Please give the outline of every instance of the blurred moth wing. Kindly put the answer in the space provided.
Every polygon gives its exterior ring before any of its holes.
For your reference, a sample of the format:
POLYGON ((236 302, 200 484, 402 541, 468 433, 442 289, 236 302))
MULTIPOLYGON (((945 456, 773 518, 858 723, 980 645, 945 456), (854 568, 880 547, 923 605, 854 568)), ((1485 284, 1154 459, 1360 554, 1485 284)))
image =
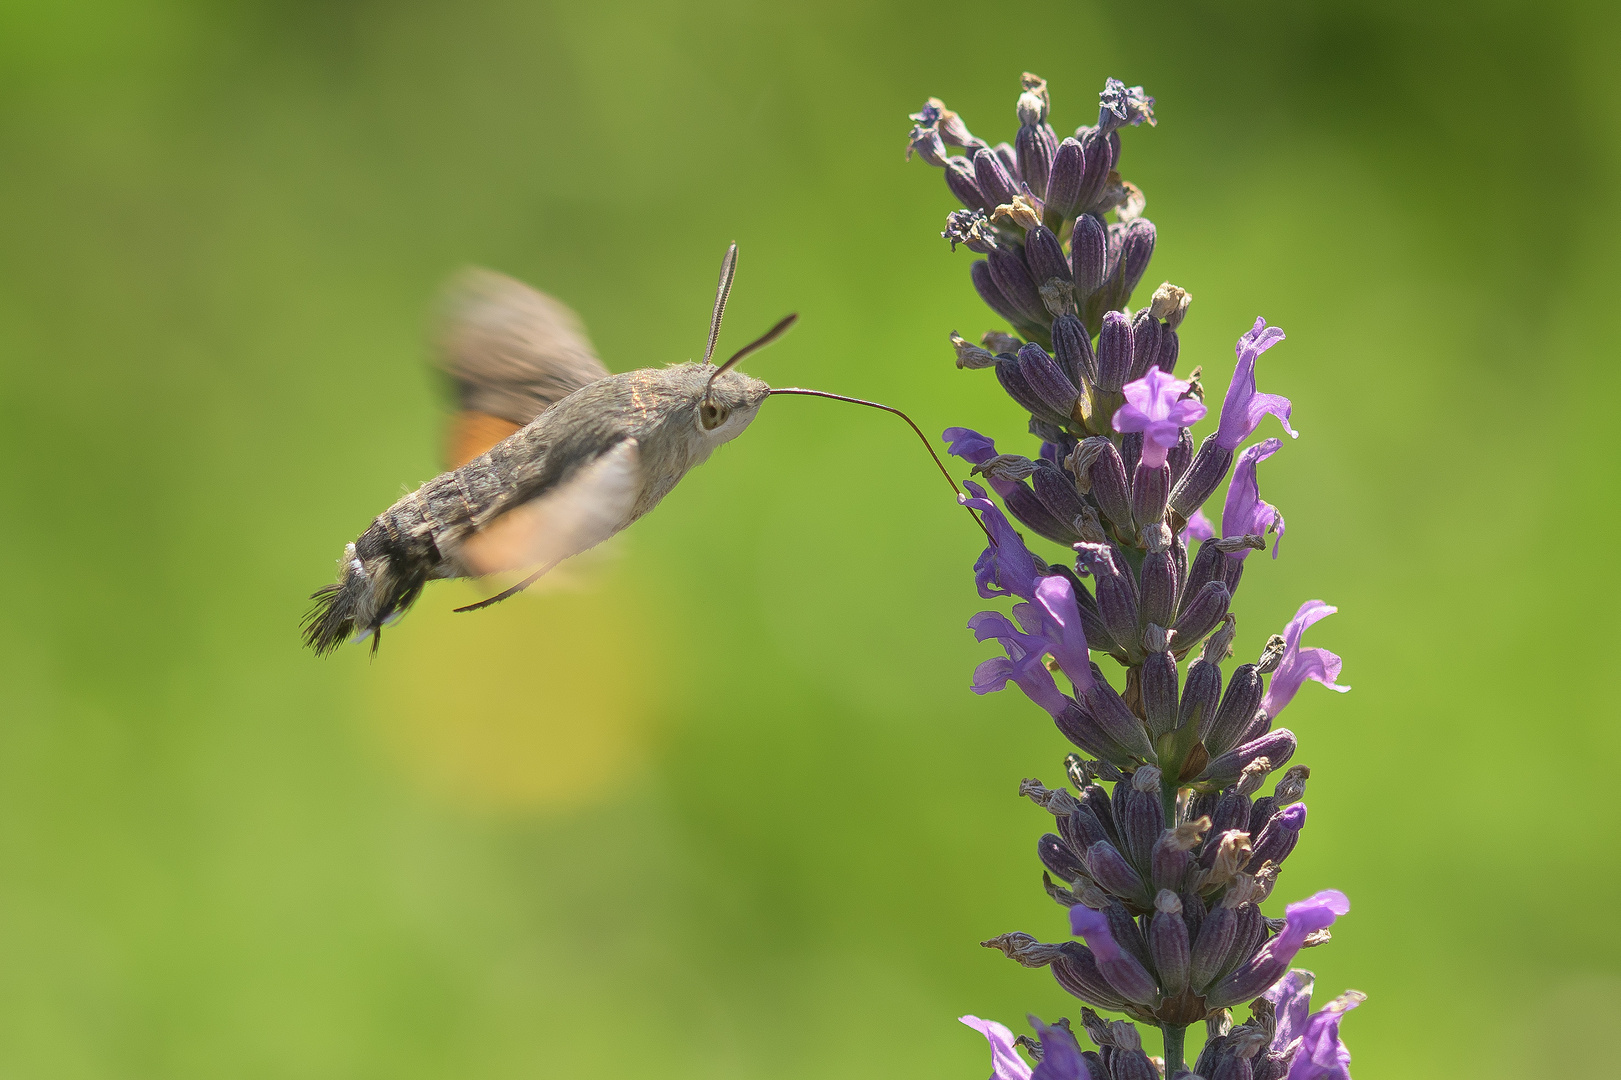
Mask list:
POLYGON ((573 475, 544 494, 502 514, 462 543, 457 558, 472 576, 506 575, 526 570, 531 577, 545 573, 564 560, 599 545, 628 524, 643 486, 637 441, 629 437, 575 471, 573 475))
POLYGON ((592 346, 577 315, 563 303, 509 276, 476 267, 463 270, 452 279, 440 297, 434 340, 438 362, 454 385, 457 409, 448 433, 447 456, 451 469, 467 463, 523 427, 569 393, 609 375, 592 346))
MULTIPOLYGON (((569 393, 611 374, 597 356, 581 320, 569 306, 515 278, 480 267, 468 267, 453 277, 441 292, 433 338, 438 364, 451 380, 456 408, 447 428, 446 463, 452 469, 465 465, 516 432, 569 393)), ((502 516, 464 545, 458 555, 470 575, 495 576, 506 585, 517 583, 516 572, 525 568, 545 574, 565 559, 585 552, 611 537, 615 528, 552 558, 572 544, 566 518, 569 503, 543 498, 502 516), (535 532, 524 538, 523 531, 553 529, 561 529, 553 543, 535 532), (525 563, 516 562, 525 546, 536 550, 536 557, 525 563)), ((592 577, 610 551, 604 549, 577 573, 547 579, 555 586, 576 587, 592 577)), ((584 496, 573 484, 591 479, 581 476, 568 485, 577 504, 584 496)), ((619 496, 610 490, 603 496, 611 501, 619 496)))

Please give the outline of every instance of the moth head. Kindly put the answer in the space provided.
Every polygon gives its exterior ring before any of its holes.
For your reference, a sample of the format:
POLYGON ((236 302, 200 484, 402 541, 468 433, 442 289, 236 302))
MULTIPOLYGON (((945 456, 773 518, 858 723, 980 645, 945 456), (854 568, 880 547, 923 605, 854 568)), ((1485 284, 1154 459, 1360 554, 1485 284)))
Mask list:
POLYGON ((716 373, 713 378, 706 378, 695 411, 694 422, 700 434, 708 441, 717 442, 727 441, 741 432, 755 416, 761 404, 770 393, 770 387, 764 382, 734 370, 716 373))

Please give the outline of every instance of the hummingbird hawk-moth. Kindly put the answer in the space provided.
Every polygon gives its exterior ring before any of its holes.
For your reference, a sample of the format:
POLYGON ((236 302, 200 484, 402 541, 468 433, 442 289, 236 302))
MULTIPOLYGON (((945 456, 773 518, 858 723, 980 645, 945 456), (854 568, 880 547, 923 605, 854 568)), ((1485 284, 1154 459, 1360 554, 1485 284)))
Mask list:
POLYGON ((344 550, 337 581, 318 590, 304 624, 304 642, 321 655, 353 637, 370 637, 375 652, 382 628, 407 611, 431 579, 527 574, 520 582, 459 612, 485 607, 522 590, 565 559, 598 545, 654 508, 688 471, 747 428, 769 395, 790 394, 826 397, 879 408, 903 417, 928 447, 928 441, 906 415, 888 406, 814 390, 772 387, 735 369, 740 360, 782 336, 798 317, 791 314, 718 367, 711 363, 737 263, 734 243, 723 261, 704 361, 611 374, 597 358, 577 317, 565 305, 514 279, 486 270, 467 270, 449 289, 437 342, 440 362, 455 384, 459 406, 449 433, 450 469, 395 502, 344 550))

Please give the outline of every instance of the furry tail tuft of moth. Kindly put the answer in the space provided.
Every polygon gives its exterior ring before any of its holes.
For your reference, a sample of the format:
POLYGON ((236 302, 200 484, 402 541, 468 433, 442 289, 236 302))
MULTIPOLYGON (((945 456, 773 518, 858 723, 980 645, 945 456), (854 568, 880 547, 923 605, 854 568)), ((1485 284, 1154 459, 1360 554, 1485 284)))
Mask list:
MULTIPOLYGON (((398 574, 393 567, 410 561, 375 554, 367 558, 358 556, 355 543, 346 547, 341 580, 324 586, 311 595, 312 605, 303 620, 303 640, 318 656, 329 653, 358 633, 358 640, 371 637, 371 650, 375 655, 380 641, 381 629, 402 615, 420 595, 426 580, 424 573, 398 574)), ((366 540, 379 527, 375 525, 362 540, 366 540)))

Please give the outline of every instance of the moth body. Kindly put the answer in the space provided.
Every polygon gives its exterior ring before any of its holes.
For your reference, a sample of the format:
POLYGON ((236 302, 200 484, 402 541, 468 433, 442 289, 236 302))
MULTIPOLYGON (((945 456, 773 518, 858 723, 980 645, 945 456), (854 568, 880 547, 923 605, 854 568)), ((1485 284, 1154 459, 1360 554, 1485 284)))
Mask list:
POLYGON ((322 589, 305 627, 307 644, 325 653, 355 634, 374 634, 405 611, 430 579, 483 576, 527 570, 539 573, 613 535, 652 509, 688 471, 746 428, 771 390, 765 383, 734 370, 719 373, 709 364, 688 363, 661 369, 647 369, 599 377, 562 397, 521 428, 471 460, 432 479, 387 508, 343 554, 337 582, 322 589))

